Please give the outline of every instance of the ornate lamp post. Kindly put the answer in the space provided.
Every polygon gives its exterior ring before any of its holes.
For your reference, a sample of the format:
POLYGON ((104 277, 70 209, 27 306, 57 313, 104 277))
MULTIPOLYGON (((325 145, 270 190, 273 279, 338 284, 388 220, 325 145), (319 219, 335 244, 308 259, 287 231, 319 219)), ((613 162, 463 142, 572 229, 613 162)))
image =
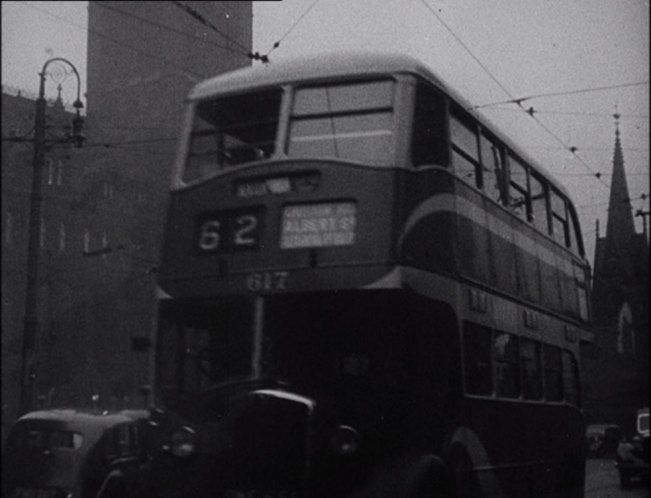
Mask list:
POLYGON ((40 74, 39 96, 36 101, 34 142, 33 173, 30 203, 30 211, 27 256, 27 276, 25 300, 25 310, 22 353, 21 390, 21 414, 33 408, 36 375, 34 368, 35 345, 39 327, 38 316, 38 264, 42 190, 42 180, 46 142, 45 136, 46 122, 46 111, 45 88, 46 70, 49 64, 56 62, 65 63, 71 68, 77 79, 77 98, 73 105, 76 110, 76 115, 73 119, 71 136, 77 147, 81 147, 84 139, 81 133, 83 119, 80 115, 80 111, 83 107, 80 97, 81 80, 78 72, 72 63, 63 58, 55 57, 46 61, 40 74))

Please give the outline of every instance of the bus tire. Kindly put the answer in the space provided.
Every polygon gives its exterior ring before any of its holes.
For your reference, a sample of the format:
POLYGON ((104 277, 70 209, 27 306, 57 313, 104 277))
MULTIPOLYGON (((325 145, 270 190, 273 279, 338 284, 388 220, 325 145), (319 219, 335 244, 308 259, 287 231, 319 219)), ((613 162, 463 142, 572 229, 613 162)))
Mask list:
POLYGON ((450 475, 445 465, 441 459, 433 455, 425 454, 409 454, 399 456, 391 459, 379 468, 372 476, 363 488, 353 495, 353 498, 452 498, 450 475))

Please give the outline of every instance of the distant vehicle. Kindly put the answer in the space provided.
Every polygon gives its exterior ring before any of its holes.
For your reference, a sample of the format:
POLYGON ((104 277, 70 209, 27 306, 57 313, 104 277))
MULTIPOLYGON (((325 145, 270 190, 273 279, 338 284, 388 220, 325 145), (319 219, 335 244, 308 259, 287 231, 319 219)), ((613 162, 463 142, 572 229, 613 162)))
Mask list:
POLYGON ((586 437, 588 453, 592 456, 602 456, 606 454, 615 452, 621 439, 621 430, 619 426, 615 424, 590 424, 586 430, 586 437))
POLYGON ((636 435, 630 440, 623 440, 619 445, 617 449, 617 468, 619 472, 621 487, 629 486, 633 478, 649 479, 649 408, 644 408, 637 411, 636 435))
POLYGON ((143 496, 148 458, 141 433, 146 425, 144 412, 100 414, 68 410, 43 410, 29 413, 20 418, 11 429, 3 452, 2 475, 2 498, 126 498, 143 496))

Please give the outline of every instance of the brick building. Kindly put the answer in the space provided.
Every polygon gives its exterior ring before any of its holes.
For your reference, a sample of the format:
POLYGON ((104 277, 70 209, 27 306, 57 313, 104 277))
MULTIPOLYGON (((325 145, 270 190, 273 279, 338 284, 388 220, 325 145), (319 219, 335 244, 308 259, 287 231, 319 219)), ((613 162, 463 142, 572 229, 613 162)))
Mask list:
MULTIPOLYGON (((151 374, 149 354, 132 351, 131 338, 149 336, 155 316, 155 274, 171 169, 184 108, 184 96, 197 81, 251 63, 252 2, 191 2, 191 6, 214 27, 203 24, 171 2, 89 1, 85 146, 81 149, 58 146, 47 152, 44 174, 42 244, 39 260, 39 331, 37 339, 36 390, 43 404, 85 406, 96 393, 102 407, 143 406, 151 374)), ((3 360, 2 365, 3 429, 15 419, 18 408, 25 283, 27 226, 33 149, 31 143, 2 141, 2 228, 3 360)), ((3 94, 2 136, 31 136, 34 116, 34 100, 3 94)), ((48 110, 51 120, 57 112, 70 119, 60 103, 48 110)), ((57 132, 54 120, 48 132, 57 132)))

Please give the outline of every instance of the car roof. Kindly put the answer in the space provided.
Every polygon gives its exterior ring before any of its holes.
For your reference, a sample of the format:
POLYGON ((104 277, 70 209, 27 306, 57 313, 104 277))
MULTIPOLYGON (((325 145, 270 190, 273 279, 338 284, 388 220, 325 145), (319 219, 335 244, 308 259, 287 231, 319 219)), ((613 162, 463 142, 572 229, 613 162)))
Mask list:
POLYGON ((98 437, 108 428, 123 423, 133 422, 134 418, 124 414, 116 413, 100 413, 61 409, 52 409, 50 410, 41 410, 28 413, 19 418, 16 424, 27 424, 30 422, 50 422, 68 430, 82 433, 90 436, 94 435, 98 437))

